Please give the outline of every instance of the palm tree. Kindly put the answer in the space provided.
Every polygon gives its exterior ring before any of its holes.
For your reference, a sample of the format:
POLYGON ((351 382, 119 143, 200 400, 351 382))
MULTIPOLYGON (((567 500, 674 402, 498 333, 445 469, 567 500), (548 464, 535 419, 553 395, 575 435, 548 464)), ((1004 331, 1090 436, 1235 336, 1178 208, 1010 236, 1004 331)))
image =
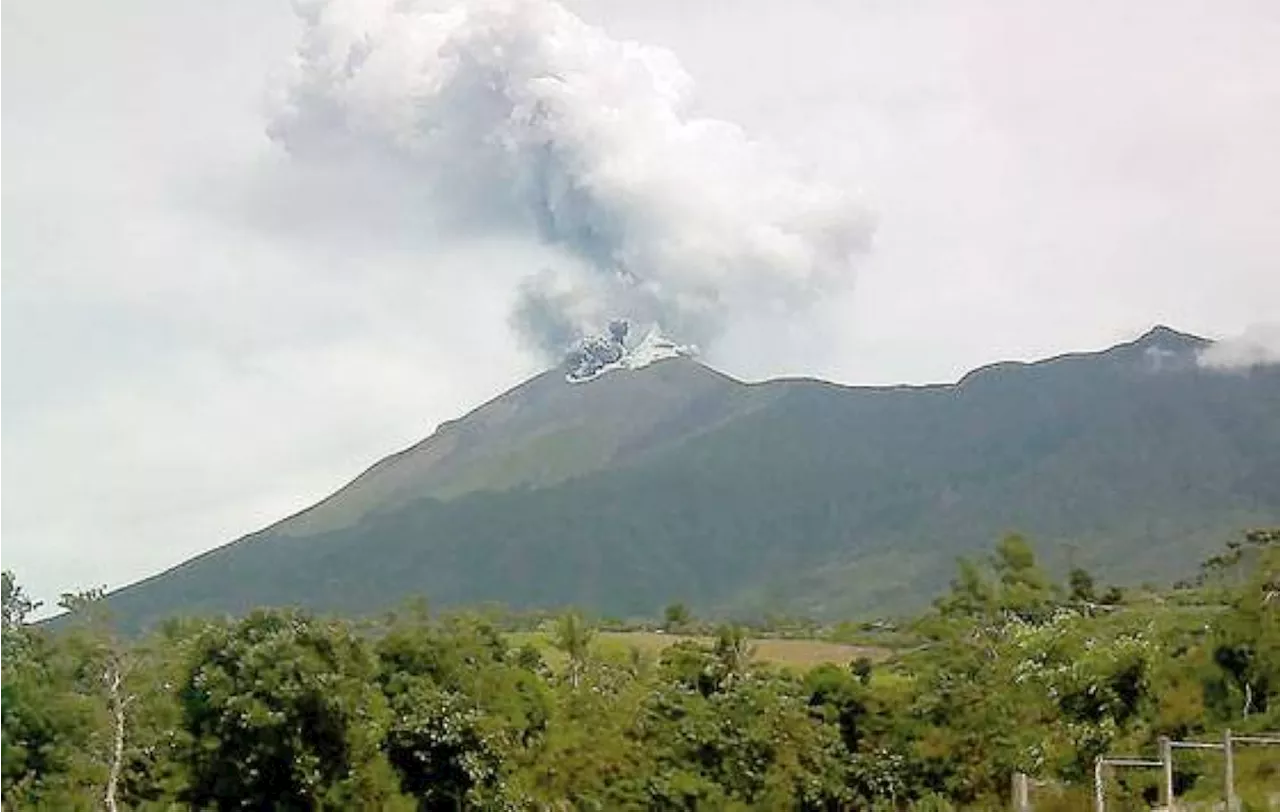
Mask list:
POLYGON ((751 645, 746 631, 742 626, 726 625, 718 629, 715 647, 715 653, 724 674, 723 685, 727 687, 746 673, 751 659, 755 652, 755 647, 751 645))
POLYGON ((588 657, 590 644, 596 632, 579 613, 571 611, 561 616, 557 624, 553 642, 556 647, 567 655, 569 662, 569 675, 571 687, 577 688, 588 657))

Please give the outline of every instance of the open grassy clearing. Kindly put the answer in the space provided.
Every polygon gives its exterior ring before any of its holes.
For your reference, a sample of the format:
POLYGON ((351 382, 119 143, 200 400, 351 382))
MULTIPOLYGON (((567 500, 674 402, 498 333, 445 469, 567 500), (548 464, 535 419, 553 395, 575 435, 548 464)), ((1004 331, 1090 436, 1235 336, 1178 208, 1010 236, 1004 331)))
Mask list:
MULTIPOLYGON (((885 659, 891 654, 890 649, 837 643, 822 640, 779 638, 756 638, 751 640, 756 660, 775 665, 809 669, 825 663, 845 665, 861 656, 878 662, 885 659)), ((714 637, 698 636, 641 631, 626 632, 599 632, 595 638, 595 645, 603 655, 626 655, 634 647, 645 653, 656 657, 664 649, 681 641, 692 641, 707 645, 714 645, 714 637)), ((551 634, 547 632, 522 632, 509 635, 511 641, 516 647, 530 642, 541 650, 549 663, 558 663, 560 653, 553 647, 551 634)))

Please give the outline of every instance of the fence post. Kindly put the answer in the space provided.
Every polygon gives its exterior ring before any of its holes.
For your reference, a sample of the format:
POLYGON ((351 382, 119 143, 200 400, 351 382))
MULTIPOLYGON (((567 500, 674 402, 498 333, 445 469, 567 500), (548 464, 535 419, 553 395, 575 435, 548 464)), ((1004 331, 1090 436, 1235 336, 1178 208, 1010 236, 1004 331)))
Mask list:
POLYGON ((1163 798, 1166 809, 1170 812, 1174 812, 1173 762, 1172 757, 1173 748, 1169 737, 1159 737, 1160 757, 1164 773, 1164 781, 1163 798))
POLYGON ((1095 758, 1094 773, 1095 812, 1105 812, 1105 796, 1103 766, 1104 766, 1103 757, 1100 755, 1095 758))
POLYGON ((1231 730, 1227 728, 1224 733, 1225 779, 1225 790, 1226 812, 1235 812, 1237 808, 1234 787, 1235 775, 1232 736, 1231 730))
POLYGON ((1013 805, 1015 812, 1031 812, 1029 788, 1029 777, 1025 773, 1018 771, 1013 774, 1013 805))

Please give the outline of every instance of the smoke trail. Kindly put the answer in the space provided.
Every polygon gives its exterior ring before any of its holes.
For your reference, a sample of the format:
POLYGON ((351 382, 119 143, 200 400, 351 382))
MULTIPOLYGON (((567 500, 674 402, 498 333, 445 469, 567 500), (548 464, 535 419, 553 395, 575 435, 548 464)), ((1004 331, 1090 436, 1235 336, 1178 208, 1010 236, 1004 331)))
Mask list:
POLYGON ((611 38, 551 0, 499 0, 465 5, 381 0, 310 0, 297 7, 305 28, 287 101, 276 114, 269 133, 300 159, 376 155, 456 207, 470 208, 504 226, 519 225, 565 252, 566 262, 526 279, 511 323, 544 350, 557 354, 583 334, 601 332, 612 317, 659 324, 678 337, 704 344, 712 340, 729 313, 756 305, 799 307, 850 278, 853 257, 869 243, 870 225, 852 199, 840 189, 806 179, 732 124, 689 114, 692 83, 670 51, 611 38))

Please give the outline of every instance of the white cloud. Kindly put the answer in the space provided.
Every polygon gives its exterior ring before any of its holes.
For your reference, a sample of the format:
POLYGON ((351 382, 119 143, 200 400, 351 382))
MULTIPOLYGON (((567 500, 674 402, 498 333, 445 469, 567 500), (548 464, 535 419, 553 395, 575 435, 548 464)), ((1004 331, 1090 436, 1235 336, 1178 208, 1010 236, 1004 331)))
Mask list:
POLYGON ((1202 367, 1225 370, 1244 370, 1255 367, 1280 364, 1280 323, 1273 322, 1250 325, 1241 334, 1217 340, 1200 353, 1198 361, 1202 367))

